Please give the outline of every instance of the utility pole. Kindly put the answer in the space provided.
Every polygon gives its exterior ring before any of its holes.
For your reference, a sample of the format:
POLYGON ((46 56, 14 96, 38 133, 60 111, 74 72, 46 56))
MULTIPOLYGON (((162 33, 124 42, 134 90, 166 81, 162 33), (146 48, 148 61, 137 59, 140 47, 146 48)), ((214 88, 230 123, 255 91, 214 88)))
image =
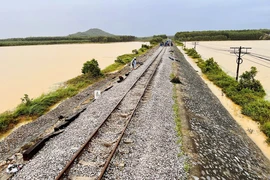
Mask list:
POLYGON ((192 45, 194 45, 194 49, 196 50, 196 45, 200 44, 197 42, 193 42, 192 45))
POLYGON ((231 47, 229 48, 234 50, 229 53, 234 53, 237 57, 236 63, 237 63, 236 79, 237 82, 238 80, 239 72, 239 68, 240 64, 244 63, 243 62, 243 60, 244 59, 240 58, 246 54, 248 54, 250 53, 246 51, 249 49, 253 49, 250 47, 241 47, 241 45, 238 49, 238 47, 231 47), (245 52, 242 51, 245 50, 245 52))

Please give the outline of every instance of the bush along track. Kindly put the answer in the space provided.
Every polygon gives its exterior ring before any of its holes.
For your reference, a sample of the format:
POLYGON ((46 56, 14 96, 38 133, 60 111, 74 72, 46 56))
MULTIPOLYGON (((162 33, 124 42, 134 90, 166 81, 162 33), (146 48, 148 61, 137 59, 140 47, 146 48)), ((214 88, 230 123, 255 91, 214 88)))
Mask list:
POLYGON ((82 69, 82 74, 76 77, 65 82, 64 85, 55 91, 44 94, 37 98, 31 99, 26 93, 22 99, 21 97, 22 102, 18 105, 14 111, 7 111, 0 114, 0 135, 12 129, 14 126, 23 121, 30 121, 34 120, 49 111, 54 105, 67 98, 74 96, 87 87, 92 84, 106 78, 108 74, 114 71, 122 69, 123 67, 131 61, 133 57, 142 55, 149 51, 153 46, 149 46, 143 44, 139 50, 135 53, 129 54, 125 54, 117 57, 117 60, 115 60, 115 63, 107 67, 101 71, 99 67, 98 63, 94 58, 90 61, 85 62, 82 69))
POLYGON ((222 89, 222 92, 234 102, 242 107, 242 114, 246 115, 250 117, 254 120, 260 123, 262 131, 266 134, 267 138, 267 142, 270 143, 270 102, 263 99, 266 94, 260 82, 254 78, 256 77, 257 71, 256 67, 251 67, 251 70, 243 73, 240 77, 240 82, 237 81, 232 77, 226 74, 219 66, 212 57, 204 61, 195 49, 188 49, 184 48, 185 52, 191 57, 192 57, 205 75, 211 81, 216 85, 222 89))

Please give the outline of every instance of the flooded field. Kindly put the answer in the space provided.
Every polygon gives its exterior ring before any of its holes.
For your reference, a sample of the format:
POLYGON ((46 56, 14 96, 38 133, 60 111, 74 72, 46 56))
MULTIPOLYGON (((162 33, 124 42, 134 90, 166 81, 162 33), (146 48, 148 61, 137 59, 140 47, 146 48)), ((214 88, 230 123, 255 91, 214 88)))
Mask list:
POLYGON ((83 63, 94 58, 98 60, 100 68, 102 69, 113 63, 117 56, 127 53, 131 53, 132 49, 137 49, 141 47, 142 42, 129 42, 125 43, 90 44, 78 44, 56 45, 23 46, 9 47, 0 47, 0 97, 1 101, 0 106, 0 113, 16 107, 21 102, 20 98, 24 97, 24 94, 28 94, 30 98, 34 98, 55 88, 58 84, 81 74, 81 70, 83 63))
MULTIPOLYGON (((240 65, 239 76, 245 71, 249 71, 252 66, 256 67, 258 71, 257 76, 254 78, 259 79, 267 93, 267 99, 270 100, 270 80, 269 82, 270 74, 270 41, 206 41, 204 42, 198 42, 196 49, 203 59, 207 59, 213 57, 216 62, 220 65, 225 72, 234 77, 236 76, 236 66, 237 68, 236 59, 236 55, 229 53, 230 47, 249 47, 253 48, 247 51, 251 54, 245 54, 242 58, 244 62, 240 65)), ((187 42, 186 45, 189 49, 195 46, 191 42, 187 42)))

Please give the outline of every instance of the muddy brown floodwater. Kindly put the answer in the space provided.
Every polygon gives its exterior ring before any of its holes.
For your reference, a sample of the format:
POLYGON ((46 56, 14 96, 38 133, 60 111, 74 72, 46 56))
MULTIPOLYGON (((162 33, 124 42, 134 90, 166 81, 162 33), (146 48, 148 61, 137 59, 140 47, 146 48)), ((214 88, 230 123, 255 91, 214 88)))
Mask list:
POLYGON ((28 94, 30 98, 34 98, 53 89, 63 82, 81 74, 81 70, 83 63, 94 58, 98 61, 101 69, 103 69, 107 66, 113 63, 117 56, 127 53, 131 53, 132 50, 140 48, 143 42, 127 42, 123 43, 90 44, 78 44, 56 45, 23 46, 7 47, 0 47, 0 101, 1 99, 0 108, 0 113, 16 107, 21 102, 20 98, 24 97, 24 94, 28 94))
MULTIPOLYGON (((249 71, 252 66, 254 66, 257 68, 258 72, 256 76, 256 79, 260 80, 267 94, 266 99, 270 101, 270 80, 269 82, 270 74, 270 40, 261 40, 259 41, 202 41, 198 42, 196 49, 203 59, 207 59, 213 57, 216 62, 220 65, 225 72, 234 77, 236 76, 236 55, 229 53, 230 47, 249 47, 253 48, 247 51, 251 53, 246 55, 242 56, 243 62, 240 66, 239 75, 240 75, 245 71, 249 71)), ((186 44, 188 48, 194 47, 191 42, 187 42, 186 44)))
POLYGON ((199 73, 201 77, 207 85, 211 90, 214 95, 219 99, 222 104, 227 110, 239 125, 243 128, 246 133, 252 140, 260 149, 265 156, 270 160, 270 147, 266 142, 267 138, 265 134, 261 132, 258 124, 250 118, 242 114, 241 113, 241 107, 237 105, 224 95, 219 87, 216 86, 210 81, 202 74, 200 69, 192 59, 187 56, 181 48, 182 47, 178 47, 184 55, 184 56, 194 69, 199 73))

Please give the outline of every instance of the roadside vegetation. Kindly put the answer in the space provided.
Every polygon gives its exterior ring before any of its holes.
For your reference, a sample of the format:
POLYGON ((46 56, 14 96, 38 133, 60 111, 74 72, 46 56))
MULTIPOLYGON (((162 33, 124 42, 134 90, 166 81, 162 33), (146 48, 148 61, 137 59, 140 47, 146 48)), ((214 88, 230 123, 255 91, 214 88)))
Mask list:
POLYGON ((109 36, 111 37, 99 36, 95 37, 91 36, 62 36, 60 37, 36 37, 18 38, 0 39, 0 46, 15 46, 34 45, 40 45, 59 44, 65 44, 84 43, 99 43, 118 42, 124 42, 135 41, 135 36, 109 36))
POLYGON ((193 31, 177 32, 175 35, 175 40, 182 41, 208 41, 227 40, 265 40, 270 39, 270 29, 259 29, 257 30, 230 30, 210 31, 193 31))
POLYGON ((0 114, 0 135, 11 129, 17 124, 25 120, 29 121, 34 120, 47 112, 56 104, 63 100, 73 96, 77 94, 88 86, 105 78, 107 74, 117 70, 121 69, 132 60, 133 57, 141 55, 145 53, 153 47, 143 44, 139 50, 138 49, 138 54, 125 54, 117 57, 114 64, 111 65, 101 71, 97 60, 93 59, 84 63, 82 69, 82 74, 74 78, 69 80, 61 87, 55 91, 44 94, 37 98, 32 99, 26 94, 21 98, 22 102, 18 105, 14 111, 7 111, 0 114))
POLYGON ((212 57, 204 61, 196 51, 195 49, 188 49, 184 48, 185 52, 191 57, 194 58, 197 64, 201 69, 208 79, 212 81, 216 85, 222 89, 223 93, 234 102, 242 107, 242 114, 246 115, 250 117, 254 120, 260 123, 261 129, 266 135, 268 137, 267 142, 270 143, 270 102, 263 99, 266 94, 260 82, 261 81, 256 80, 255 77, 257 73, 256 67, 251 67, 250 71, 244 72, 240 77, 239 83, 232 77, 226 74, 219 66, 212 57))

